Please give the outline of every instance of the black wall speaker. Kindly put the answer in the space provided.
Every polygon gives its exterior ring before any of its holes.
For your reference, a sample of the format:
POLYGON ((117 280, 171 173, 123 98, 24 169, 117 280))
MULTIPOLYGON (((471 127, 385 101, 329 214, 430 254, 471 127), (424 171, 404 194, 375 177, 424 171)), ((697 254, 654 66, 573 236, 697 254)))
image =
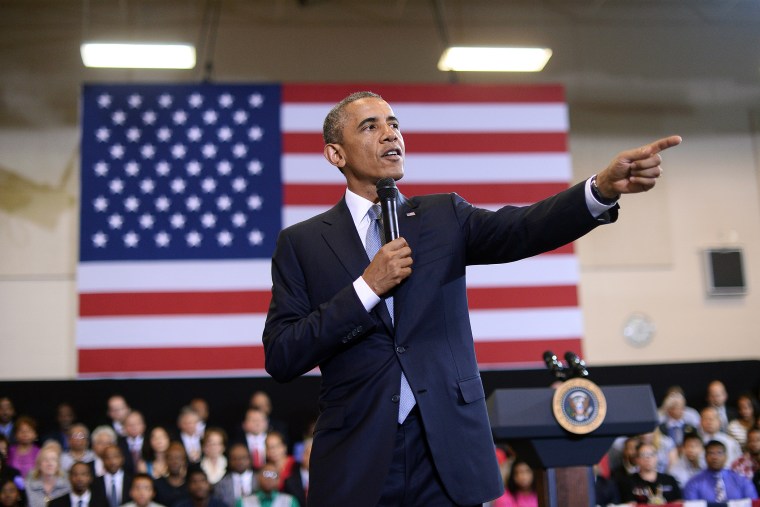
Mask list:
POLYGON ((707 294, 710 296, 721 296, 726 295, 733 296, 746 294, 747 290, 745 280, 742 249, 737 248, 722 248, 718 249, 708 249, 704 251, 704 256, 706 271, 706 278, 707 294))

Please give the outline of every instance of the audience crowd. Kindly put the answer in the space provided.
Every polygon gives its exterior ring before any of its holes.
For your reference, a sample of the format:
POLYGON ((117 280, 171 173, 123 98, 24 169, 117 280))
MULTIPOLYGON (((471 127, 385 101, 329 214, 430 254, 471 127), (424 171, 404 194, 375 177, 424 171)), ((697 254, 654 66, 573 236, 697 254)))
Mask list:
MULTIPOLYGON (((0 507, 305 507, 308 494, 311 435, 308 431, 299 442, 288 442, 287 423, 271 418, 272 402, 266 392, 258 391, 251 396, 249 405, 237 428, 223 428, 209 425, 209 405, 204 399, 196 398, 178 412, 175 427, 148 426, 144 414, 131 406, 122 395, 111 395, 104 410, 110 423, 91 428, 77 420, 73 405, 63 402, 57 408, 53 431, 40 438, 37 420, 17 413, 12 399, 0 393, 0 507)), ((688 406, 681 388, 670 388, 659 409, 659 425, 648 434, 620 436, 600 464, 595 467, 597 505, 680 503, 687 500, 703 500, 712 504, 739 499, 757 499, 760 485, 760 411, 756 397, 747 393, 738 394, 731 405, 724 385, 716 379, 707 386, 704 406, 698 411, 688 406)), ((503 496, 490 503, 489 507, 538 507, 535 471, 508 446, 495 448, 506 486, 503 496)))

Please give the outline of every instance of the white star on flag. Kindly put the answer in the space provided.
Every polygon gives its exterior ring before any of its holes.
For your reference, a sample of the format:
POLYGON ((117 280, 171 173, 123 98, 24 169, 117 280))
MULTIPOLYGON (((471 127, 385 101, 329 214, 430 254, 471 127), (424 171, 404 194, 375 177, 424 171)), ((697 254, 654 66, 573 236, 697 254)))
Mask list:
POLYGON ((195 126, 190 128, 187 131, 187 136, 190 141, 195 142, 199 141, 203 136, 203 131, 199 127, 195 126))
POLYGON ((169 128, 165 127, 162 127, 157 130, 157 138, 162 142, 168 142, 172 136, 172 132, 169 128))
POLYGON ((204 228, 213 228, 216 224, 216 216, 213 214, 209 212, 205 213, 201 216, 201 223, 204 228))
POLYGON ((92 241, 95 247, 99 248, 103 248, 106 246, 107 242, 107 235, 102 232, 98 232, 92 236, 92 241))
POLYGON ((217 112, 214 110, 208 110, 204 112, 203 116, 203 120, 205 124, 211 125, 215 124, 217 122, 218 116, 217 112))
POLYGON ((119 194, 123 191, 124 187, 124 181, 119 178, 115 178, 109 182, 109 188, 111 192, 115 194, 119 194))
POLYGON ((196 195, 192 195, 186 199, 186 206, 188 210, 193 212, 199 210, 202 204, 202 200, 196 195))
POLYGON ((96 137, 99 142, 106 142, 109 140, 110 136, 110 130, 104 127, 100 127, 96 132, 96 137))
POLYGON ((125 122, 126 118, 126 114, 123 111, 120 110, 116 111, 112 114, 112 122, 116 125, 121 125, 125 122))
POLYGON ((199 232, 195 231, 190 231, 186 236, 186 240, 189 246, 194 247, 200 246, 202 240, 202 236, 199 232))
POLYGON ((220 245, 223 246, 227 246, 231 245, 233 239, 233 235, 228 231, 226 230, 222 230, 224 231, 220 231, 217 235, 217 239, 220 245))
POLYGON ((204 100, 202 95, 198 93, 194 93, 189 97, 188 102, 191 108, 198 108, 202 105, 204 100))
POLYGON ((130 248, 134 248, 138 245, 139 241, 139 235, 134 232, 135 231, 130 231, 124 235, 124 243, 126 247, 130 248))
POLYGON ((94 209, 99 212, 103 212, 107 210, 108 206, 108 201, 105 197, 101 196, 98 196, 93 202, 94 209))
POLYGON ((249 233, 248 238, 250 243, 254 245, 258 245, 262 243, 264 237, 263 233, 259 230, 255 229, 249 233))
POLYGON ((158 103, 160 107, 165 109, 171 107, 171 106, 173 102, 173 98, 170 94, 166 93, 165 93, 159 96, 158 103))
POLYGON ((169 163, 165 161, 161 161, 156 164, 155 168, 156 172, 159 176, 166 176, 170 173, 171 169, 171 167, 169 163))
POLYGON ((141 135, 141 130, 135 127, 134 127, 127 129, 126 134, 127 139, 131 142, 136 142, 140 139, 141 135))
POLYGON ((150 110, 144 113, 142 117, 143 123, 147 125, 153 125, 157 119, 157 115, 154 111, 150 110))
POLYGON ((225 108, 230 108, 234 101, 234 98, 228 93, 226 93, 219 96, 219 103, 220 107, 225 108))
POLYGON ((204 179, 203 179, 201 183, 201 187, 204 192, 207 193, 213 193, 215 190, 217 185, 215 180, 212 178, 208 177, 204 179))
POLYGON ((152 193, 154 191, 155 187, 155 183, 152 179, 148 178, 144 179, 140 182, 140 188, 143 193, 148 194, 152 193))
POLYGON ((125 151, 124 147, 120 144, 116 144, 111 147, 110 152, 112 158, 117 159, 121 159, 124 155, 125 151))
POLYGON ((186 220, 186 219, 183 214, 178 213, 176 213, 172 215, 170 219, 170 223, 173 228, 178 229, 184 228, 186 220))
POLYGON ((244 158, 247 154, 248 150, 246 146, 242 143, 238 143, 233 146, 233 155, 237 158, 244 158))
POLYGON ((177 110, 172 116, 172 118, 173 122, 177 125, 184 125, 186 122, 188 117, 186 112, 182 110, 177 110))
POLYGON ((164 247, 168 247, 168 246, 170 242, 170 236, 167 232, 163 231, 161 231, 155 235, 155 239, 156 245, 163 248, 164 247))
POLYGON ((264 133, 262 129, 258 126, 253 126, 255 127, 251 127, 248 131, 248 137, 253 141, 258 141, 262 138, 264 133))
POLYGON ((154 218, 152 215, 148 214, 144 214, 142 215, 141 215, 139 220, 140 226, 144 229, 150 229, 153 227, 154 223, 154 218))
POLYGON ((139 108, 142 104, 143 98, 138 94, 133 94, 128 97, 127 101, 130 107, 134 109, 139 108))
POLYGON ((258 175, 262 173, 263 168, 263 164, 258 160, 253 159, 248 165, 248 170, 250 174, 254 175, 258 175))
POLYGON ((167 211, 170 207, 171 203, 170 199, 166 196, 162 195, 162 196, 158 197, 155 202, 155 206, 157 210, 163 212, 167 211))
POLYGON ((99 107, 104 109, 110 107, 112 100, 112 99, 111 95, 107 94, 102 94, 98 96, 97 101, 99 107))
POLYGON ((175 193, 182 193, 185 191, 186 185, 184 179, 180 178, 175 178, 170 182, 170 186, 171 190, 175 193))
POLYGON ((144 159, 152 159, 155 155, 156 150, 154 146, 150 144, 146 144, 141 147, 140 151, 141 155, 144 159))
POLYGON ((241 110, 238 110, 234 112, 233 116, 233 120, 237 125, 241 125, 245 123, 248 119, 248 115, 245 111, 241 110))
POLYGON ((208 144, 203 145, 202 150, 201 148, 202 153, 205 158, 213 158, 217 155, 217 150, 216 146, 210 143, 206 143, 208 144))
POLYGON ((134 196, 130 196, 124 199, 124 206, 127 211, 132 212, 136 212, 139 208, 139 204, 140 202, 138 198, 134 196))
POLYGON ((110 228, 113 229, 121 229, 121 228, 123 224, 123 218, 121 215, 117 214, 112 214, 112 215, 108 217, 108 223, 110 228))
POLYGON ((192 176, 196 176, 200 174, 202 170, 202 166, 200 162, 196 160, 191 160, 186 166, 186 172, 192 176))
POLYGON ((257 93, 253 94, 249 97, 249 103, 252 107, 256 108, 260 108, 263 104, 264 100, 264 98, 261 94, 257 93))
POLYGON ((261 208, 262 204, 262 199, 259 195, 255 194, 252 194, 247 200, 248 207, 253 210, 257 210, 261 208))
POLYGON ((185 157, 186 153, 186 148, 184 145, 180 144, 176 144, 172 146, 171 151, 173 157, 177 159, 180 159, 185 157))
POLYGON ((224 175, 225 176, 229 174, 232 170, 232 164, 227 160, 221 160, 217 165, 217 170, 220 175, 224 175))
POLYGON ((107 163, 103 161, 98 161, 94 166, 94 170, 96 175, 101 177, 107 175, 109 170, 109 167, 107 163))
POLYGON ((232 225, 238 228, 245 226, 245 225, 247 221, 246 215, 240 212, 237 212, 232 215, 232 225))
POLYGON ((140 170, 140 165, 135 161, 130 161, 125 164, 124 168, 125 172, 128 176, 137 176, 140 170))

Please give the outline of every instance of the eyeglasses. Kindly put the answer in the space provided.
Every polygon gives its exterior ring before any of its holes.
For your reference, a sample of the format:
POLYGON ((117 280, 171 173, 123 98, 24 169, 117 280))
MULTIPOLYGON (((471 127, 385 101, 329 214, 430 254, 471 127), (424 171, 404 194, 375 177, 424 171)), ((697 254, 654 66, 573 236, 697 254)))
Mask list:
POLYGON ((261 473, 264 478, 274 479, 277 479, 279 476, 278 472, 272 471, 267 470, 262 472, 261 473))
POLYGON ((640 453, 639 456, 641 458, 651 458, 656 457, 656 454, 651 452, 647 452, 643 453, 640 453))
POLYGON ((70 438, 75 439, 85 439, 87 438, 85 434, 80 432, 76 432, 78 433, 72 433, 70 436, 70 438))

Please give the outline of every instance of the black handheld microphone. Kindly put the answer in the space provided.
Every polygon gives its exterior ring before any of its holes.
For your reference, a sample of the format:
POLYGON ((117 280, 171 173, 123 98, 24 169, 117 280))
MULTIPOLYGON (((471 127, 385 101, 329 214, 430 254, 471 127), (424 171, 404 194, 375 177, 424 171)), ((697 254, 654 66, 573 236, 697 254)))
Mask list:
POLYGON ((398 190, 393 178, 384 178, 379 180, 376 184, 377 193, 380 200, 383 220, 383 228, 386 243, 398 238, 400 236, 399 231, 397 209, 397 202, 398 190))
POLYGON ((565 354, 565 358, 572 373, 572 377, 588 377, 589 374, 585 362, 581 358, 571 351, 567 351, 565 354))
POLYGON ((543 357, 545 363, 547 367, 556 379, 561 381, 566 379, 567 375, 564 367, 555 354, 552 351, 548 350, 544 352, 543 357))

